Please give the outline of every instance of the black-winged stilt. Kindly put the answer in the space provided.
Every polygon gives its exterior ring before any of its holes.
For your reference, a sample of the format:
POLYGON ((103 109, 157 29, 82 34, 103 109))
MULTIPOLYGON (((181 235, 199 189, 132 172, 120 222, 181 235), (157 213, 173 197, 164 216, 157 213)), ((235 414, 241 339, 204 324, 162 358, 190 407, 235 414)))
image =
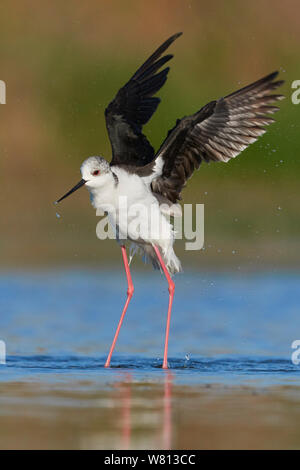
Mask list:
POLYGON ((155 267, 161 268, 167 279, 169 290, 169 302, 165 338, 163 368, 167 368, 168 343, 171 312, 175 287, 171 275, 181 270, 180 262, 173 249, 174 231, 166 215, 174 215, 179 208, 175 205, 180 199, 180 194, 187 181, 202 162, 218 161, 226 162, 235 157, 265 132, 264 126, 275 121, 267 115, 273 113, 279 109, 270 103, 282 99, 282 95, 269 94, 284 82, 274 80, 279 72, 275 72, 225 97, 210 102, 194 114, 178 120, 156 153, 142 131, 143 125, 147 123, 157 108, 160 99, 154 96, 166 81, 169 67, 158 70, 174 56, 161 54, 183 33, 177 33, 164 42, 145 62, 119 91, 114 99, 105 110, 106 123, 112 149, 112 158, 110 163, 98 156, 88 158, 81 166, 82 180, 56 202, 59 202, 84 185, 88 188, 93 206, 107 212, 110 222, 116 231, 118 241, 121 247, 128 285, 127 297, 105 365, 108 367, 123 320, 134 291, 125 245, 126 240, 132 241, 134 249, 139 248, 155 267), (134 204, 141 204, 147 211, 129 213, 134 204), (139 237, 133 227, 137 226, 136 221, 139 227, 139 237), (126 207, 119 202, 126 197, 126 207), (154 216, 149 219, 150 207, 154 216))

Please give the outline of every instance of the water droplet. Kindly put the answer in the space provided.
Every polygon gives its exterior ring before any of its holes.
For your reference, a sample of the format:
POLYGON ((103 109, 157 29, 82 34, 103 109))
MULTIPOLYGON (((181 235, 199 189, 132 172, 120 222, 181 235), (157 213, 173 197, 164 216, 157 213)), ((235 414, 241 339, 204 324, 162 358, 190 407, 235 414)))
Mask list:
POLYGON ((58 219, 61 218, 61 215, 57 212, 56 211, 56 216, 58 219))
POLYGON ((190 355, 188 354, 186 354, 185 357, 184 367, 187 367, 188 365, 188 363, 190 359, 190 355))
POLYGON ((236 254, 236 250, 232 250, 232 254, 236 254))

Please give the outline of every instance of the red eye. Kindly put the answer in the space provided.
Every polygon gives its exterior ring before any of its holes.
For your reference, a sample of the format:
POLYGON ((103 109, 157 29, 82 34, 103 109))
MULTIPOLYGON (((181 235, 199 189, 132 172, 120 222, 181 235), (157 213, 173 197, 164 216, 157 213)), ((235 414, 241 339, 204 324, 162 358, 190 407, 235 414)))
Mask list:
POLYGON ((92 174, 95 176, 96 176, 101 172, 99 170, 95 170, 95 172, 94 170, 92 174))

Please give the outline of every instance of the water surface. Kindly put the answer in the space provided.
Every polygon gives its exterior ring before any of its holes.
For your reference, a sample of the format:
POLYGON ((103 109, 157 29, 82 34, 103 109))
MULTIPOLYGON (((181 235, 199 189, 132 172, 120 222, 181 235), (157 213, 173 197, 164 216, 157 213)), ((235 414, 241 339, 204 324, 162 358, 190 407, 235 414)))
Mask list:
POLYGON ((125 319, 110 370, 103 367, 125 297, 126 282, 121 272, 76 271, 12 273, 0 275, 0 339, 5 340, 7 351, 6 365, 0 365, 1 448, 300 448, 299 411, 300 367, 291 362, 291 344, 297 337, 300 275, 294 273, 277 275, 266 273, 237 276, 231 274, 187 273, 177 276, 175 297, 170 336, 169 371, 161 370, 168 293, 166 284, 160 274, 136 272, 134 276, 135 294, 125 319))

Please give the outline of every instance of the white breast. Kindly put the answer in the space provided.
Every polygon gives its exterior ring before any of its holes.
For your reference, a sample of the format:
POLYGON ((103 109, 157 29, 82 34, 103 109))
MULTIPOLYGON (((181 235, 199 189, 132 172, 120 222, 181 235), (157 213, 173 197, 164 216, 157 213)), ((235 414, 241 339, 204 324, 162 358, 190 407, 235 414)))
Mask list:
POLYGON ((118 184, 111 183, 106 186, 102 187, 100 191, 93 195, 93 204, 95 208, 100 209, 108 213, 109 220, 113 227, 118 229, 118 232, 121 238, 135 241, 139 240, 150 244, 155 243, 161 246, 172 243, 174 238, 172 226, 161 210, 157 200, 153 195, 151 191, 150 184, 145 179, 133 174, 128 173, 124 170, 115 166, 113 170, 118 178, 118 184))

